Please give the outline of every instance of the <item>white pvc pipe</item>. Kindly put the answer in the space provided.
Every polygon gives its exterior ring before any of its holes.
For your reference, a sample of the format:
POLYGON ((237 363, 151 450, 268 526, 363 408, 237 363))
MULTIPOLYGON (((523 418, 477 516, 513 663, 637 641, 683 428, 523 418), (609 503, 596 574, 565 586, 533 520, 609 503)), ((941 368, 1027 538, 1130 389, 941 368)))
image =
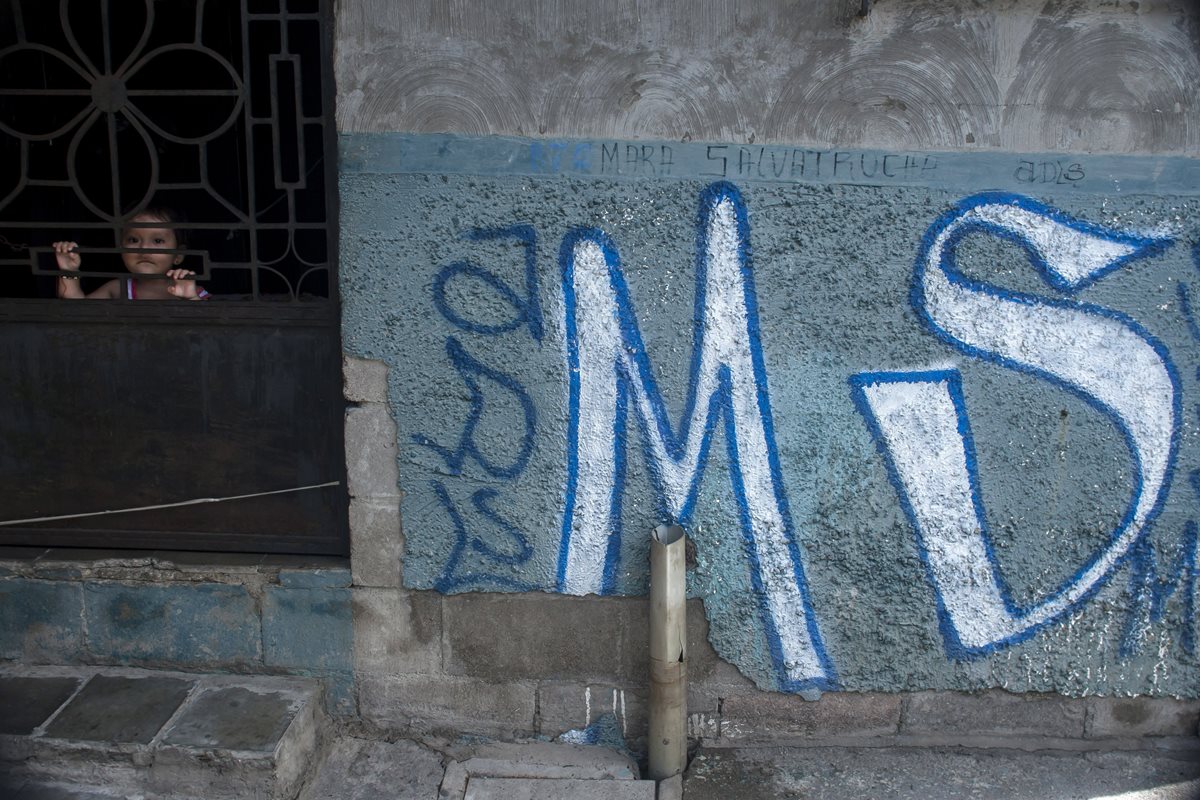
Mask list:
POLYGON ((660 780, 682 772, 686 766, 687 742, 686 718, 687 680, 686 670, 687 644, 686 626, 685 557, 686 538, 684 530, 679 525, 658 525, 651 536, 650 621, 650 696, 648 762, 649 778, 660 780))

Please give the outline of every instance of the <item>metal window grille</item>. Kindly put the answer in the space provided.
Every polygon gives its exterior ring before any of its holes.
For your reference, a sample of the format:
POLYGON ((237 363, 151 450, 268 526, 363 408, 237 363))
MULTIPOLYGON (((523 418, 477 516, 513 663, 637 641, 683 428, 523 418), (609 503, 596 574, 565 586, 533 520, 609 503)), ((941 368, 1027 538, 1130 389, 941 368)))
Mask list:
POLYGON ((51 245, 55 240, 77 241, 83 259, 84 290, 110 278, 130 279, 120 261, 121 232, 127 220, 143 208, 165 206, 182 215, 187 244, 176 249, 217 300, 281 301, 329 307, 336 291, 334 214, 336 209, 327 0, 0 0, 8 9, 0 14, 0 165, 0 261, 0 298, 54 298, 57 269, 51 245))

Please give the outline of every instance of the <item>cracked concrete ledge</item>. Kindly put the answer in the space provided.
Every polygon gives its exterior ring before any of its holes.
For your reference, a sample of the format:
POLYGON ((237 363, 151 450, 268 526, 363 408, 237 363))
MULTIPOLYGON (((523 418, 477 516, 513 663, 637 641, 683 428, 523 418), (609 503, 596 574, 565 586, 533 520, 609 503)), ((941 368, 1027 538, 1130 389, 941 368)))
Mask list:
POLYGON ((0 547, 0 576, 50 581, 104 581, 153 584, 190 583, 220 583, 251 587, 288 584, 293 573, 327 575, 332 571, 349 569, 349 559, 333 556, 298 556, 178 551, 157 551, 147 552, 62 548, 0 547))
POLYGON ((301 792, 297 800, 430 800, 486 800, 495 796, 511 800, 572 797, 640 800, 655 797, 654 782, 640 780, 637 764, 628 756, 604 747, 539 741, 502 742, 466 736, 398 735, 395 731, 359 720, 337 720, 333 725, 332 745, 315 778, 301 792))

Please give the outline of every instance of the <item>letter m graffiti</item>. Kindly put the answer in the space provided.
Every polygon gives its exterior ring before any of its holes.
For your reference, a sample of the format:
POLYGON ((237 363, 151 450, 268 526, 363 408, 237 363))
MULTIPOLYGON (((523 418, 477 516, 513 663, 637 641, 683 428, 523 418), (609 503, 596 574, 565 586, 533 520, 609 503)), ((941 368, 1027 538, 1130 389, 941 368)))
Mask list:
POLYGON ((729 470, 751 582, 780 687, 786 691, 833 687, 837 683, 814 617, 780 470, 760 336, 748 246, 749 229, 745 204, 737 188, 727 183, 715 183, 702 192, 699 205, 692 349, 686 399, 678 427, 674 427, 656 383, 615 245, 601 230, 575 229, 564 239, 561 250, 569 383, 568 476, 558 573, 558 590, 569 594, 612 593, 620 551, 628 420, 632 416, 640 433, 647 467, 663 515, 686 527, 692 518, 713 435, 723 424, 729 470))

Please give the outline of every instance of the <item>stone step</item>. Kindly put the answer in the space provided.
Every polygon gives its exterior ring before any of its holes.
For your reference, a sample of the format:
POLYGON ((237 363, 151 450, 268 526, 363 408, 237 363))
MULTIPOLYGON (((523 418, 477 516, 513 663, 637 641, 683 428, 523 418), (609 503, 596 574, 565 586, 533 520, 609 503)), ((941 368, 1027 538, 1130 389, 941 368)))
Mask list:
POLYGON ((572 800, 656 800, 656 782, 643 780, 530 779, 526 778, 491 778, 483 777, 469 779, 464 800, 563 800, 568 797, 572 800))
POLYGON ((588 781, 598 783, 637 783, 639 775, 638 766, 630 756, 607 748, 579 744, 540 742, 520 743, 485 742, 456 754, 447 764, 438 795, 439 800, 467 800, 472 782, 477 785, 484 779, 516 779, 550 781, 588 781))
POLYGON ((655 800, 655 782, 639 780, 638 766, 630 755, 603 747, 571 743, 533 741, 521 743, 485 742, 455 753, 447 764, 438 795, 439 800, 557 800, 564 798, 583 800, 655 800))
POLYGON ((320 686, 315 680, 291 677, 196 674, 117 668, 20 667, 0 668, 0 796, 17 798, 134 797, 282 800, 296 796, 313 762, 325 725, 320 686))

